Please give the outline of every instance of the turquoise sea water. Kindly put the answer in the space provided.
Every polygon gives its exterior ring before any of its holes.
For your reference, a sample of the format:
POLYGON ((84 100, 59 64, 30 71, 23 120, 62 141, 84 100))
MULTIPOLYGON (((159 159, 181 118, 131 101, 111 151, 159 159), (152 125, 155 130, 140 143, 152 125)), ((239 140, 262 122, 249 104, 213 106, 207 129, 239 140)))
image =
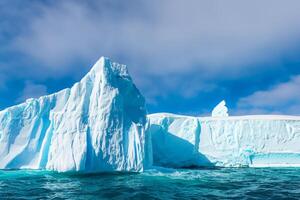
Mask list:
POLYGON ((23 170, 13 171, 0 171, 0 199, 144 199, 244 199, 300 199, 300 168, 277 169, 267 168, 241 168, 237 169, 227 168, 220 169, 201 169, 191 170, 187 169, 177 170, 154 170, 139 174, 124 174, 120 173, 112 174, 92 174, 88 175, 78 174, 61 174, 52 172, 38 171, 27 171, 23 170))

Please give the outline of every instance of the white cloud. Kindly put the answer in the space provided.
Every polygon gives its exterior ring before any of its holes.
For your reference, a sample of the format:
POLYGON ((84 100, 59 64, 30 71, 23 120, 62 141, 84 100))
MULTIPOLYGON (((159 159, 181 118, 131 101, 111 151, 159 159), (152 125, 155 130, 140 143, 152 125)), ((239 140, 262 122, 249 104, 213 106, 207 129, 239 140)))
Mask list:
POLYGON ((155 1, 144 3, 132 1, 125 6, 115 7, 102 1, 91 5, 77 1, 65 1, 52 6, 47 5, 42 10, 42 15, 32 19, 25 34, 19 36, 16 40, 16 47, 35 58, 57 68, 77 58, 89 59, 102 55, 113 56, 124 55, 137 64, 139 60, 147 66, 153 73, 180 72, 191 69, 205 67, 208 74, 222 71, 235 70, 238 66, 248 64, 269 57, 275 58, 279 50, 283 50, 285 44, 289 44, 299 39, 300 27, 300 14, 298 10, 300 3, 294 0, 284 1, 274 0, 241 2, 236 0, 224 1, 203 1, 195 0, 187 1, 173 0, 171 1, 155 1), (138 4, 140 12, 132 10, 133 4, 138 4), (231 70, 222 68, 222 66, 232 66, 231 70))
POLYGON ((148 98, 170 91, 176 91, 186 97, 191 97, 195 93, 212 88, 211 82, 215 82, 221 79, 241 79, 245 76, 249 76, 261 70, 257 64, 266 63, 276 65, 290 46, 300 42, 300 14, 299 10, 300 2, 296 0, 264 0, 244 1, 234 0, 224 1, 214 0, 210 1, 200 0, 183 1, 179 0, 128 1, 115 3, 107 0, 86 2, 68 0, 39 6, 37 14, 29 16, 24 26, 21 33, 15 38, 11 48, 25 54, 30 61, 29 65, 20 67, 21 74, 32 70, 30 64, 36 62, 40 63, 39 67, 33 64, 35 73, 27 73, 27 75, 36 78, 48 76, 53 77, 75 74, 79 72, 86 71, 90 64, 102 55, 110 57, 114 60, 128 64, 139 88, 144 92, 149 94, 148 98), (161 84, 151 84, 151 93, 147 88, 153 77, 159 77, 161 84), (90 63, 80 67, 73 63, 90 63))
POLYGON ((42 96, 47 94, 47 87, 43 85, 39 84, 36 84, 30 81, 26 81, 25 86, 20 97, 17 100, 17 102, 21 102, 24 101, 29 98, 38 98, 42 96))
POLYGON ((299 91, 300 85, 300 75, 290 78, 290 81, 276 85, 268 90, 258 91, 249 96, 240 99, 238 103, 238 109, 240 113, 245 113, 247 112, 251 114, 277 113, 288 114, 300 114, 300 95, 299 91))

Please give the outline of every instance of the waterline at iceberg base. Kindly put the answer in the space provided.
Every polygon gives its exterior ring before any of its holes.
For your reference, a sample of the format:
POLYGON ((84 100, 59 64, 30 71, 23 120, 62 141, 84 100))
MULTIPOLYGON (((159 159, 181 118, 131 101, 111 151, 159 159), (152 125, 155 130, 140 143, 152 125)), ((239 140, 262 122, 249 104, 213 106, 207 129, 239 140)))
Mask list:
POLYGON ((118 64, 102 57, 85 77, 71 88, 37 99, 29 99, 25 103, 8 108, 0 112, 0 169, 31 169, 52 170, 62 172, 71 171, 88 172, 110 172, 115 171, 138 172, 157 167, 183 168, 196 167, 289 167, 300 166, 300 117, 290 116, 248 116, 234 117, 228 116, 225 101, 220 103, 212 112, 212 117, 194 117, 163 113, 146 115, 145 100, 134 84, 125 65, 118 64))

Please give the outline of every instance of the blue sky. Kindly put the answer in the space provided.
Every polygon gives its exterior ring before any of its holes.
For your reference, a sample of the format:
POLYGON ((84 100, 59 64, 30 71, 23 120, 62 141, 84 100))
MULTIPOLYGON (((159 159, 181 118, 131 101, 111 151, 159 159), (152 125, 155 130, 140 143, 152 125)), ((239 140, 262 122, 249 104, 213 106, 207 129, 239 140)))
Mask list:
POLYGON ((229 108, 229 113, 234 115, 249 114, 271 114, 275 113, 300 115, 300 2, 296 0, 281 1, 277 0, 228 1, 204 0, 161 0, 143 1, 131 0, 125 1, 93 0, 83 1, 1 0, 0 5, 0 109, 22 102, 27 98, 48 94, 70 86, 83 76, 100 56, 106 56, 117 62, 127 64, 136 84, 146 98, 148 112, 170 112, 197 115, 207 115, 218 102, 225 99, 229 108))

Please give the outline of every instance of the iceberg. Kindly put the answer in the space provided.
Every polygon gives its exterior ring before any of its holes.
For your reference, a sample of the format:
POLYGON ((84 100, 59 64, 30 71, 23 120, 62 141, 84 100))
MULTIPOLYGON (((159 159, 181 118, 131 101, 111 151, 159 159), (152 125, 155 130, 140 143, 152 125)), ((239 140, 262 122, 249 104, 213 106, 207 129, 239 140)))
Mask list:
POLYGON ((113 171, 132 171, 137 172, 142 171, 147 164, 144 150, 147 143, 145 139, 146 110, 144 98, 133 83, 125 65, 115 63, 106 58, 101 57, 86 76, 72 87, 51 95, 41 97, 37 99, 29 99, 24 103, 6 109, 0 112, 0 169, 42 169, 53 170, 61 172, 72 171, 94 172, 113 171))
POLYGON ((225 117, 229 116, 228 113, 228 108, 226 107, 226 103, 224 99, 223 101, 222 101, 213 109, 212 113, 212 117, 225 117))
POLYGON ((149 127, 151 134, 153 146, 153 164, 165 167, 207 167, 211 166, 230 167, 300 167, 300 117, 292 116, 281 116, 269 115, 255 116, 215 117, 194 117, 163 113, 148 115, 149 121, 149 127))
POLYGON ((199 167, 287 167, 300 166, 300 117, 292 116, 261 115, 245 116, 228 116, 228 109, 225 101, 221 101, 212 111, 212 117, 195 117, 164 113, 159 113, 147 115, 144 98, 134 84, 129 74, 126 66, 111 61, 107 58, 101 57, 84 78, 72 87, 53 94, 34 99, 29 99, 24 103, 0 111, 0 169, 33 169, 52 170, 60 172, 74 171, 83 172, 109 172, 114 171, 141 172, 145 169, 153 167, 169 167, 176 168, 199 167))

